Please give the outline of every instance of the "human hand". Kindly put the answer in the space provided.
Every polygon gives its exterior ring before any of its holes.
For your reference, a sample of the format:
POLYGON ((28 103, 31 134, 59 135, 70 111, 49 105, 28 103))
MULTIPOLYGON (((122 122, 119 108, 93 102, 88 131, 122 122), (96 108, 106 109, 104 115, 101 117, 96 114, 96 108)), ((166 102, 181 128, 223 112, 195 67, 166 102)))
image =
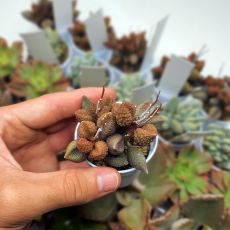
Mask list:
MULTIPOLYGON (((101 95, 101 89, 97 88, 86 88, 68 92, 46 95, 39 98, 14 105, 0 108, 0 169, 1 173, 0 180, 0 229, 21 229, 34 218, 51 210, 67 206, 81 204, 102 196, 117 189, 120 183, 120 176, 118 172, 111 168, 89 168, 86 163, 78 164, 67 161, 59 163, 56 156, 59 151, 63 150, 72 139, 76 123, 73 118, 74 111, 81 107, 81 99, 84 94, 95 101, 99 99, 101 95)), ((105 96, 115 97, 114 91, 106 88, 105 96)))

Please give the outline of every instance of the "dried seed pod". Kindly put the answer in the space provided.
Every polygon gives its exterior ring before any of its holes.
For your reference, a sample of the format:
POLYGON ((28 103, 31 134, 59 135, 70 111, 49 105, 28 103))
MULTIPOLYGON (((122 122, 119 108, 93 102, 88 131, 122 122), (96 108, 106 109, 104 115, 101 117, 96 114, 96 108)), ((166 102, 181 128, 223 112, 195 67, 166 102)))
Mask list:
POLYGON ((79 126, 78 131, 79 138, 80 137, 88 139, 92 139, 95 135, 97 131, 97 129, 95 123, 94 123, 90 121, 82 121, 79 126))
POLYGON ((92 151, 93 149, 93 145, 94 147, 93 143, 84 138, 79 138, 77 142, 77 149, 81 152, 86 154, 92 151))
POLYGON ((133 167, 146 173, 147 175, 148 173, 148 172, 146 160, 145 156, 140 152, 139 153, 139 149, 134 146, 128 146, 127 154, 128 160, 128 161, 132 167, 133 167))
POLYGON ((108 155, 105 159, 106 164, 109 166, 117 168, 123 167, 128 165, 129 163, 127 159, 127 156, 124 154, 122 154, 118 156, 114 156, 108 155))
POLYGON ((78 122, 87 121, 92 121, 93 119, 91 115, 84 109, 79 109, 75 112, 75 116, 78 122))
POLYGON ((118 155, 123 153, 124 151, 125 146, 124 143, 124 137, 122 135, 118 134, 115 134, 111 136, 106 140, 109 150, 109 153, 113 155, 118 155))
POLYGON ((157 131, 156 127, 152 124, 146 124, 141 128, 147 131, 151 134, 152 134, 153 138, 154 137, 157 135, 157 131))
POLYGON ((95 144, 95 145, 94 149, 90 152, 89 158, 95 160, 102 160, 107 156, 108 152, 108 148, 107 144, 103 141, 97 141, 95 144))
POLYGON ((132 103, 126 102, 124 102, 118 106, 114 107, 114 113, 113 115, 115 116, 117 124, 122 127, 128 126, 132 124, 134 122, 135 118, 135 111, 136 111, 135 107, 132 103))
POLYGON ((77 141, 72 141, 67 147, 64 158, 68 160, 70 160, 78 163, 82 162, 86 160, 86 155, 83 153, 77 150, 77 141))
POLYGON ((109 136, 110 136, 116 132, 116 125, 115 118, 114 118, 112 113, 110 112, 103 114, 97 121, 97 127, 101 129, 101 133, 100 131, 99 136, 101 139, 104 139, 109 136))

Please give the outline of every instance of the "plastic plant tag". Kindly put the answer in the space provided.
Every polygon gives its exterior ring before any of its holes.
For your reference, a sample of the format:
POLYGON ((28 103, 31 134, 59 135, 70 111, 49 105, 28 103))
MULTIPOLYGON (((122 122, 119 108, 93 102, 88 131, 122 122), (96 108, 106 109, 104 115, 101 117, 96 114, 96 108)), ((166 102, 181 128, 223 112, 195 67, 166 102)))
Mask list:
POLYGON ((146 101, 152 101, 152 99, 154 83, 152 83, 141 87, 139 87, 133 90, 132 101, 132 103, 137 104, 135 105, 140 104, 146 101))
POLYGON ((161 90, 161 93, 170 97, 177 96, 181 90, 189 76, 191 72, 194 67, 194 64, 184 59, 174 56, 172 56, 171 60, 167 63, 166 67, 159 84, 158 89, 161 90))
POLYGON ((107 81, 106 73, 106 69, 103 67, 83 67, 81 68, 80 83, 81 87, 102 87, 107 81))
POLYGON ((104 49, 105 49, 104 42, 108 40, 108 36, 106 26, 104 21, 103 14, 102 10, 101 9, 97 11, 98 12, 92 14, 85 22, 86 30, 89 41, 93 51, 100 51, 104 49))
POLYGON ((27 45, 29 54, 35 59, 38 60, 43 61, 50 64, 59 64, 59 62, 55 54, 53 49, 50 44, 44 32, 43 31, 39 31, 41 32, 27 33, 21 34, 22 37, 27 45))
POLYGON ((64 0, 66 1, 60 0, 53 0, 53 2, 54 16, 56 29, 60 32, 63 32, 73 24, 73 17, 72 4, 72 0, 64 0))
POLYGON ((142 70, 150 69, 150 68, 152 64, 153 58, 160 40, 162 36, 164 30, 169 17, 169 15, 166 16, 158 22, 154 33, 151 37, 150 35, 150 44, 149 44, 145 55, 144 60, 142 64, 141 69, 142 70))

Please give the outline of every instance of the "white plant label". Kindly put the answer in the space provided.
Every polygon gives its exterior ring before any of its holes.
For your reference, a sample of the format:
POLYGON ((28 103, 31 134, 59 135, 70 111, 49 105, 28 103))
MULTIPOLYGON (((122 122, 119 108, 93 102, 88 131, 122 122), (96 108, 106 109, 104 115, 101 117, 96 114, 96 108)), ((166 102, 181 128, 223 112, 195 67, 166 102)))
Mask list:
POLYGON ((152 101, 153 90, 154 84, 152 83, 153 84, 144 85, 146 86, 139 87, 133 90, 132 98, 132 102, 137 105, 147 101, 152 101))
POLYGON ((166 66, 160 82, 158 88, 161 92, 162 94, 167 95, 170 97, 177 96, 180 92, 185 83, 190 75, 193 68, 194 68, 194 64, 182 58, 176 57, 177 56, 172 56, 171 60, 168 62, 166 66))
POLYGON ((151 37, 150 39, 150 43, 147 48, 146 52, 142 65, 141 69, 148 69, 151 67, 156 50, 161 38, 165 28, 166 24, 168 20, 169 16, 167 14, 167 16, 160 20, 157 24, 155 31, 151 37))
POLYGON ((72 26, 73 22, 73 15, 72 4, 72 0, 53 0, 53 4, 54 16, 55 26, 58 31, 61 32, 65 31, 68 28, 72 26))
POLYGON ((105 49, 104 42, 106 42, 108 40, 108 36, 106 26, 105 24, 102 10, 101 9, 94 13, 85 21, 86 30, 89 41, 93 51, 100 51, 104 49, 105 49))
POLYGON ((29 54, 35 59, 38 60, 43 61, 50 64, 59 64, 59 62, 55 54, 53 49, 48 40, 44 32, 43 31, 39 31, 41 32, 27 33, 21 34, 22 37, 27 45, 29 54))
POLYGON ((105 84, 107 80, 106 73, 106 69, 103 67, 83 67, 81 68, 80 83, 81 87, 101 87, 105 84))

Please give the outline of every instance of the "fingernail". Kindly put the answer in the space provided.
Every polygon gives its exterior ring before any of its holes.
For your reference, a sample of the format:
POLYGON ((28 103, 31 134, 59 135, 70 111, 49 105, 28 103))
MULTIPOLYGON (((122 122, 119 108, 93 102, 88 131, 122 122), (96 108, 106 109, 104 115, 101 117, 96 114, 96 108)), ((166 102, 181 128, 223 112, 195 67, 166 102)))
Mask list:
POLYGON ((119 182, 119 177, 117 173, 115 172, 104 172, 106 173, 99 174, 97 178, 97 182, 99 191, 104 193, 105 192, 111 192, 117 189, 119 182))

